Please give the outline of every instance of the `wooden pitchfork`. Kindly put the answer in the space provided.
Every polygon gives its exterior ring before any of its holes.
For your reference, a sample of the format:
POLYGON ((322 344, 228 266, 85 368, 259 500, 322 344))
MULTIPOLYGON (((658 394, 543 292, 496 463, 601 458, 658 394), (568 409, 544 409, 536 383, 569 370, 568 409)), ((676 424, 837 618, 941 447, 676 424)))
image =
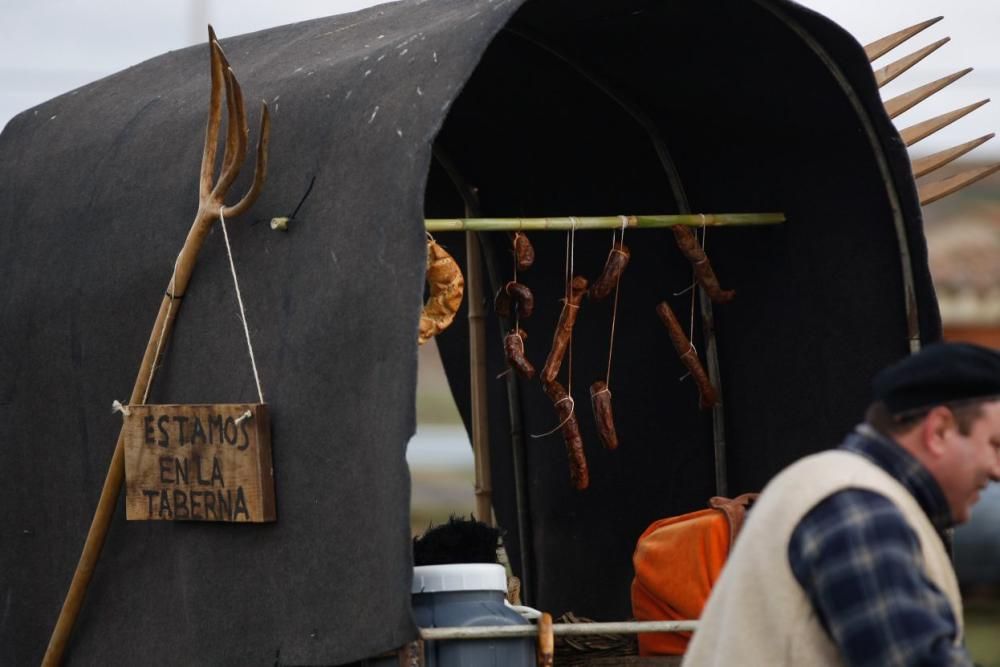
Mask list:
MULTIPOLYGON (((200 173, 199 206, 193 223, 176 261, 174 271, 153 327, 130 399, 130 404, 144 404, 153 374, 176 317, 202 245, 213 223, 223 215, 227 218, 238 216, 251 207, 260 193, 265 180, 270 122, 266 103, 262 103, 260 130, 253 183, 244 197, 233 206, 224 205, 224 198, 238 175, 247 154, 248 130, 241 88, 217 40, 213 29, 209 25, 209 41, 211 57, 211 93, 206 133, 200 173), (224 86, 226 95, 227 125, 224 154, 218 179, 213 186, 221 115, 221 97, 224 86)), ((42 662, 43 667, 59 666, 104 543, 124 477, 124 428, 119 435, 103 488, 79 562, 42 662)))

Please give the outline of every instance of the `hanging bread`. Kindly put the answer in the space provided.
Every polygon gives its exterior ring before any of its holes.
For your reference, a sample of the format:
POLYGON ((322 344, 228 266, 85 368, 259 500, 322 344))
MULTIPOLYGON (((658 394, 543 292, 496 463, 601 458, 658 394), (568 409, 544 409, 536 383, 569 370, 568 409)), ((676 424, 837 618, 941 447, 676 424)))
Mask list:
POLYGON ((464 290, 464 278, 456 261, 438 244, 428 236, 427 243, 427 262, 426 277, 430 293, 421 313, 419 328, 418 344, 422 344, 448 327, 452 322, 460 306, 464 290))

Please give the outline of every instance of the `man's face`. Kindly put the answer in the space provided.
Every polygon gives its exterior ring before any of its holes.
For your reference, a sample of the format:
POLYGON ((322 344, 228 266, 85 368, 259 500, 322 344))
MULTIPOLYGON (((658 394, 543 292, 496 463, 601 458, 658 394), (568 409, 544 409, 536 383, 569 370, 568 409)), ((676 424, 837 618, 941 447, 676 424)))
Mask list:
POLYGON ((963 435, 955 423, 940 433, 946 449, 936 476, 949 504, 953 520, 958 524, 968 521, 973 505, 979 500, 980 493, 991 480, 1000 482, 1000 400, 982 405, 982 415, 974 421, 967 435, 963 435))

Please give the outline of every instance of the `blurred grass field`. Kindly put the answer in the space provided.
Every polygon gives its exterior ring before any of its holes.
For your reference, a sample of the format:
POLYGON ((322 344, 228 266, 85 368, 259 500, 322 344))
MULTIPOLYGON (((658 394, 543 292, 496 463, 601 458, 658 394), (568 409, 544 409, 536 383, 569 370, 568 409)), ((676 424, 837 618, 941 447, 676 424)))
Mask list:
POLYGON ((967 595, 964 600, 966 632, 966 643, 973 660, 982 667, 1000 667, 1000 588, 994 587, 993 591, 985 591, 972 595, 967 595))
MULTIPOLYGON (((411 464, 411 535, 422 534, 430 524, 444 523, 452 514, 468 516, 474 509, 474 475, 471 465, 427 465, 411 464)), ((450 426, 461 429, 462 424, 443 370, 435 343, 431 341, 420 348, 416 405, 417 420, 419 425, 450 426)), ((460 459, 465 452, 456 452, 456 459, 460 459)))

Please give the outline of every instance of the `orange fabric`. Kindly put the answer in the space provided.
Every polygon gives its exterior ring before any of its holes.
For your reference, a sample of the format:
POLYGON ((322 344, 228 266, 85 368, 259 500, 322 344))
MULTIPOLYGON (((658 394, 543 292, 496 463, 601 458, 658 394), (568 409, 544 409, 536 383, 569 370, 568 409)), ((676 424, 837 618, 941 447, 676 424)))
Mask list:
MULTIPOLYGON (((631 586, 633 613, 637 620, 686 620, 699 618, 710 592, 722 569, 731 547, 730 526, 724 513, 715 509, 706 509, 679 516, 662 519, 651 524, 638 540, 633 560, 636 575, 631 586)), ((638 635, 640 655, 679 655, 684 653, 690 640, 690 633, 652 633, 638 635)))

